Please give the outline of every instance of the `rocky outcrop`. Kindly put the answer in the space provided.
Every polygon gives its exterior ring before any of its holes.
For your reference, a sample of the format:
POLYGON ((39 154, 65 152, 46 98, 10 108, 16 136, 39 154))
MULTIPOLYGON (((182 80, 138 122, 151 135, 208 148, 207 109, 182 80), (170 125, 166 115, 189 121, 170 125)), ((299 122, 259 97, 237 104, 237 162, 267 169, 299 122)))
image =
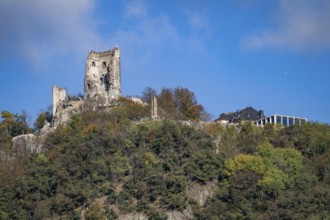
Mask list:
POLYGON ((12 139, 12 145, 11 149, 10 154, 11 157, 24 156, 29 155, 32 153, 41 153, 43 149, 44 145, 45 142, 48 135, 55 130, 55 129, 51 127, 49 123, 46 123, 42 129, 40 131, 39 135, 31 134, 25 134, 17 136, 12 139))
POLYGON ((141 213, 128 213, 130 214, 120 215, 118 219, 121 220, 148 220, 148 218, 145 214, 141 213))
MULTIPOLYGON (((186 209, 181 212, 180 211, 176 211, 166 212, 167 218, 169 220, 188 220, 193 218, 192 210, 190 206, 189 205, 186 209)), ((118 219, 121 220, 147 220, 149 219, 145 214, 141 213, 128 213, 130 214, 120 215, 118 219)))
POLYGON ((215 182, 211 182, 204 185, 201 185, 196 183, 191 186, 187 193, 189 199, 190 199, 196 202, 198 205, 203 206, 207 200, 208 199, 213 197, 214 196, 214 192, 213 188, 214 188, 216 184, 215 182))
POLYGON ((193 218, 193 215, 191 207, 188 204, 188 207, 184 210, 183 211, 183 212, 176 211, 168 212, 166 213, 168 217, 168 220, 188 220, 193 218))
POLYGON ((38 137, 33 134, 24 134, 13 138, 12 141, 12 145, 11 156, 23 156, 28 155, 34 152, 35 152, 39 153, 41 150, 38 145, 38 137))

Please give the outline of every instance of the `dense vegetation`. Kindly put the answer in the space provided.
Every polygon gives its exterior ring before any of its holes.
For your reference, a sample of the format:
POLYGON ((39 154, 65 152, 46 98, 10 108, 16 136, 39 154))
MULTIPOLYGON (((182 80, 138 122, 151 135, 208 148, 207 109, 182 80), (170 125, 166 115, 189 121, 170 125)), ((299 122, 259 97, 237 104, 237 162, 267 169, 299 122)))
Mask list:
POLYGON ((268 125, 263 129, 247 123, 236 126, 224 127, 216 123, 200 124, 193 122, 188 125, 172 120, 147 121, 143 122, 132 121, 132 114, 126 110, 125 105, 134 105, 123 100, 122 106, 114 109, 109 113, 101 112, 86 112, 74 116, 68 124, 59 126, 47 139, 42 153, 19 158, 8 158, 11 138, 18 133, 25 133, 27 129, 20 116, 5 112, 0 127, 0 219, 43 219, 61 217, 61 219, 80 219, 81 211, 86 210, 85 219, 114 219, 122 214, 136 212, 144 213, 151 219, 166 219, 166 212, 173 210, 182 211, 191 207, 195 219, 324 219, 330 216, 330 126, 312 123, 288 128, 284 128, 268 125), (214 194, 201 206, 187 195, 193 183, 204 185, 210 182, 214 183, 214 194))

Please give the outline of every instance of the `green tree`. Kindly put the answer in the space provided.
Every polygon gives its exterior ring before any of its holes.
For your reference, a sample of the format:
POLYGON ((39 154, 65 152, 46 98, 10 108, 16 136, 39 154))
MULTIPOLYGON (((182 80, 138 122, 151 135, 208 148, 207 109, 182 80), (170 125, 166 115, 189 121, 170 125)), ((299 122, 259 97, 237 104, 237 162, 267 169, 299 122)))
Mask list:
POLYGON ((118 101, 120 106, 122 107, 126 114, 126 117, 131 120, 137 120, 141 119, 150 115, 150 106, 144 105, 140 103, 137 103, 130 99, 122 97, 120 97, 118 101))
POLYGON ((263 177, 258 181, 258 184, 266 193, 275 197, 283 190, 291 184, 298 173, 302 167, 302 156, 300 152, 296 150, 287 148, 275 148, 269 144, 261 145, 255 155, 246 154, 242 154, 237 156, 233 159, 225 161, 225 166, 224 175, 227 176, 235 175, 236 172, 244 170, 250 170, 257 173, 263 177))
POLYGON ((48 112, 41 112, 37 118, 34 124, 34 127, 36 131, 40 131, 47 122, 51 122, 52 117, 51 113, 47 111, 48 112))
POLYGON ((13 114, 8 111, 2 111, 1 114, 2 119, 3 119, 0 123, 0 131, 1 133, 5 133, 8 135, 13 136, 11 137, 17 136, 21 134, 26 134, 31 132, 32 131, 29 127, 27 120, 27 114, 24 110, 21 115, 15 114, 13 114))

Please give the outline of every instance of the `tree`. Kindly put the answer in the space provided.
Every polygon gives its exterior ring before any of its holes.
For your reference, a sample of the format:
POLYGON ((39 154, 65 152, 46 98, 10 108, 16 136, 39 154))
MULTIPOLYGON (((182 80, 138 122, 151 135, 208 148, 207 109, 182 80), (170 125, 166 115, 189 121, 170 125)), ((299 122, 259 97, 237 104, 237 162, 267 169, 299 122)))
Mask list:
POLYGON ((152 97, 157 96, 157 93, 155 89, 154 91, 154 89, 150 87, 146 87, 143 92, 142 95, 142 100, 147 103, 150 104, 151 102, 152 97))
POLYGON ((176 108, 176 111, 179 111, 182 115, 183 119, 193 120, 197 120, 201 119, 201 116, 204 111, 204 107, 202 105, 198 104, 194 93, 186 88, 184 88, 178 87, 174 89, 174 100, 176 108))
POLYGON ((128 119, 133 120, 138 120, 143 118, 149 116, 150 111, 150 107, 136 102, 130 99, 122 97, 120 97, 118 101, 120 106, 122 107, 125 112, 128 119))
POLYGON ((50 112, 48 111, 46 112, 41 112, 36 120, 34 124, 34 129, 35 127, 36 131, 40 131, 42 129, 46 122, 51 122, 52 116, 50 112))
POLYGON ((162 110, 162 112, 160 112, 161 115, 167 118, 174 118, 175 106, 173 94, 171 89, 167 88, 163 88, 159 96, 158 100, 158 104, 159 106, 162 110))
POLYGON ((27 115, 26 111, 22 111, 22 114, 18 115, 19 114, 13 114, 8 111, 2 111, 1 114, 2 119, 3 119, 0 123, 0 132, 4 132, 9 135, 13 137, 18 135, 30 133, 31 131, 27 122, 27 115))
POLYGON ((158 99, 159 107, 164 111, 160 113, 165 115, 164 116, 172 119, 185 120, 192 120, 194 121, 208 118, 206 113, 204 107, 198 103, 195 96, 193 92, 186 88, 178 87, 174 89, 163 88, 158 99))

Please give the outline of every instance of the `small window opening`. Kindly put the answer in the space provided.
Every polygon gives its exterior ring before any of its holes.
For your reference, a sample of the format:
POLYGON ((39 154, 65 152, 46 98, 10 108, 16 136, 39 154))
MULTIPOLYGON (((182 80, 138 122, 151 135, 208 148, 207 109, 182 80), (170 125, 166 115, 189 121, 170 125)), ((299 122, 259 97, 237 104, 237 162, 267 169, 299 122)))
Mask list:
POLYGON ((95 61, 92 61, 92 66, 95 67, 95 61))
POLYGON ((103 77, 100 78, 101 84, 105 83, 104 82, 103 77))
POLYGON ((103 62, 102 65, 104 69, 106 66, 106 62, 103 62))
POLYGON ((90 89, 90 84, 87 84, 87 87, 89 91, 90 89))

